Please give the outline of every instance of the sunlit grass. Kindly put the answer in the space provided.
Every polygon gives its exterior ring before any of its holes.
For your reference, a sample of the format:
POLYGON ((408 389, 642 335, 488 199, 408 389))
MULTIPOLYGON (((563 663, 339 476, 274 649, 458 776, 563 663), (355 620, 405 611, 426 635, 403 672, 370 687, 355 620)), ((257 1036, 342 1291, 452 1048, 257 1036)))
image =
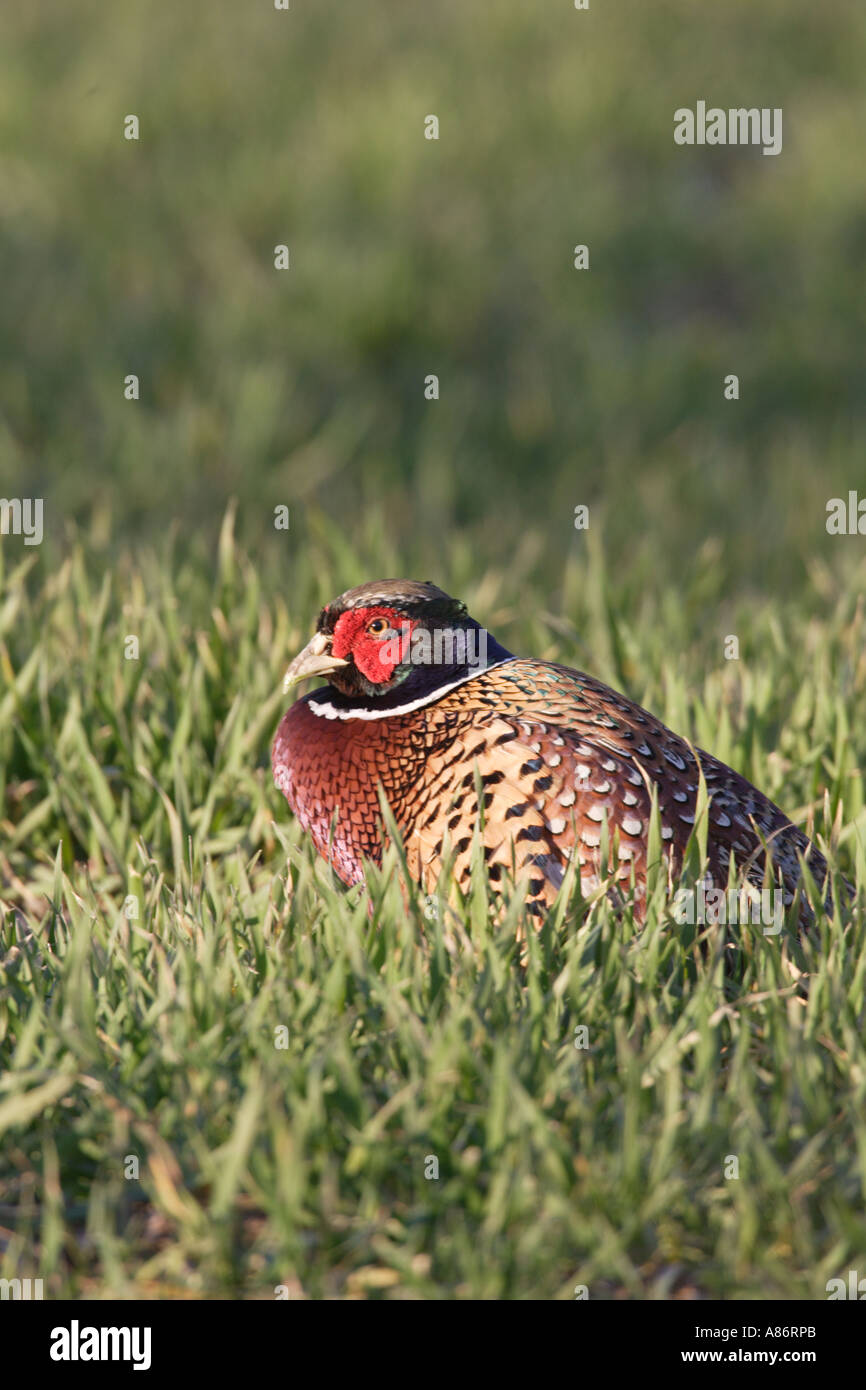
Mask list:
MULTIPOLYGON (((0 604, 0 770, 5 794, 0 846, 0 1215, 3 1276, 42 1276, 48 1296, 271 1296, 283 1284, 293 1297, 567 1297, 586 1284, 592 1296, 814 1297, 865 1248, 866 1106, 863 756, 864 616, 848 597, 807 618, 795 604, 740 612, 741 661, 723 661, 721 637, 691 626, 689 591, 661 592, 636 622, 597 552, 570 558, 555 596, 534 588, 531 571, 483 572, 461 595, 513 648, 595 669, 752 777, 824 842, 859 886, 858 906, 820 919, 801 944, 747 932, 732 971, 721 933, 675 927, 662 890, 641 934, 629 914, 564 895, 538 934, 525 920, 519 896, 492 917, 482 872, 464 904, 443 890, 441 906, 403 883, 394 851, 363 889, 344 892, 312 852, 270 781, 268 745, 284 703, 279 676, 325 598, 374 571, 370 557, 321 532, 314 568, 294 558, 279 576, 237 549, 229 515, 213 563, 163 548, 99 573, 79 545, 24 572, 7 541, 0 604), (123 655, 130 635, 140 637, 139 660, 123 655)), ((448 586, 461 561, 458 541, 436 577, 448 586)))

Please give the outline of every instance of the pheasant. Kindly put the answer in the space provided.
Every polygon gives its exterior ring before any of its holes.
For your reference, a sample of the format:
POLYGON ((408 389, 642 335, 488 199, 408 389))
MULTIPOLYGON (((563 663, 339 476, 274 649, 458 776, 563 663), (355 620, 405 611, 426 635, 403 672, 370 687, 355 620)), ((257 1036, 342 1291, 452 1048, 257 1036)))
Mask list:
POLYGON ((294 703, 278 726, 271 755, 275 782, 317 848, 347 885, 362 880, 365 860, 380 862, 385 841, 380 802, 383 791, 402 836, 411 874, 430 893, 449 851, 458 885, 468 887, 474 836, 478 833, 493 884, 509 872, 526 881, 527 908, 538 917, 552 904, 572 856, 578 861, 582 892, 633 890, 636 919, 644 920, 651 802, 656 789, 662 848, 672 879, 678 874, 695 821, 700 767, 708 795, 707 859, 711 882, 724 889, 732 855, 754 885, 763 883, 767 852, 786 906, 794 899, 802 856, 821 885, 828 867, 807 838, 768 798, 727 765, 683 740, 642 708, 589 675, 558 664, 514 656, 467 614, 466 606, 427 581, 387 580, 352 588, 322 609, 314 637, 287 669, 285 689, 311 677, 327 677, 330 683, 294 703))

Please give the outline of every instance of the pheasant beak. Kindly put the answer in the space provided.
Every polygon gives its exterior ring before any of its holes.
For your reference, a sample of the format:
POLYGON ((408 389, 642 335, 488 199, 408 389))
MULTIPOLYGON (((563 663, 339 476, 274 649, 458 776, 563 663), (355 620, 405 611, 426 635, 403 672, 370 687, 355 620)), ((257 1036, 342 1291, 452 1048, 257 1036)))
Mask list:
POLYGON ((317 633, 306 646, 290 664, 284 677, 283 688, 286 692, 296 684, 310 678, 324 676, 349 664, 346 660, 334 656, 331 651, 332 637, 323 633, 317 633))

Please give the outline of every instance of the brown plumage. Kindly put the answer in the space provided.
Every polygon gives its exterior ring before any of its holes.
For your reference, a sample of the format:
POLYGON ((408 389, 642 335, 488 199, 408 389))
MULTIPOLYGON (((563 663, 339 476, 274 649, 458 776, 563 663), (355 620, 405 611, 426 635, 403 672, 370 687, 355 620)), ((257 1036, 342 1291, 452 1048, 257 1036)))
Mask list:
POLYGON ((514 657, 480 629, 460 605, 432 586, 408 581, 384 581, 350 591, 323 610, 316 637, 288 670, 287 685, 313 674, 328 675, 332 684, 295 703, 279 725, 272 752, 275 782, 316 844, 346 884, 361 880, 365 858, 380 862, 383 839, 378 789, 385 794, 403 838, 412 875, 429 891, 436 885, 447 842, 455 853, 454 876, 466 888, 476 829, 494 882, 513 870, 527 880, 530 909, 541 915, 560 887, 568 861, 576 855, 584 894, 592 893, 604 881, 636 889, 639 917, 645 888, 652 789, 657 788, 663 852, 675 877, 694 826, 700 762, 709 798, 707 849, 713 883, 726 887, 731 854, 756 886, 765 878, 764 842, 769 845, 775 881, 790 904, 800 876, 798 855, 805 856, 816 879, 823 883, 827 865, 801 831, 761 792, 719 760, 690 746, 645 710, 588 675, 561 665, 514 657), (468 643, 451 661, 433 658, 431 638, 461 632, 468 643), (606 819, 609 862, 599 862, 606 819), (468 646, 481 647, 487 650, 467 661, 468 646))

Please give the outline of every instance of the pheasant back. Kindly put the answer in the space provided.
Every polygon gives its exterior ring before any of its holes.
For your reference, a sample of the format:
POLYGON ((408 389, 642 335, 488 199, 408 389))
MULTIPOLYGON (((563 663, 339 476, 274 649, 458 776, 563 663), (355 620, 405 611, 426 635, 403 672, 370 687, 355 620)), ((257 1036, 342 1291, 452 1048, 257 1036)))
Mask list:
POLYGON ((707 851, 710 875, 717 887, 727 885, 731 856, 753 884, 761 885, 768 865, 788 907, 797 889, 802 855, 819 883, 827 875, 824 860, 778 807, 740 775, 708 753, 693 748, 645 710, 592 677, 561 665, 505 656, 420 704, 397 705, 383 718, 370 701, 359 707, 335 703, 333 690, 317 691, 296 703, 281 721, 273 747, 274 779, 317 847, 347 884, 362 879, 365 860, 380 861, 385 840, 379 798, 381 788, 400 830, 412 875, 429 891, 437 883, 447 850, 453 857, 453 875, 464 890, 469 885, 473 842, 478 834, 493 883, 512 871, 526 881, 529 911, 542 916, 560 888, 569 861, 577 859, 583 892, 588 896, 606 881, 634 891, 639 918, 645 900, 649 828, 654 789, 657 799, 663 852, 671 878, 678 875, 695 822, 700 772, 708 797, 707 851))

